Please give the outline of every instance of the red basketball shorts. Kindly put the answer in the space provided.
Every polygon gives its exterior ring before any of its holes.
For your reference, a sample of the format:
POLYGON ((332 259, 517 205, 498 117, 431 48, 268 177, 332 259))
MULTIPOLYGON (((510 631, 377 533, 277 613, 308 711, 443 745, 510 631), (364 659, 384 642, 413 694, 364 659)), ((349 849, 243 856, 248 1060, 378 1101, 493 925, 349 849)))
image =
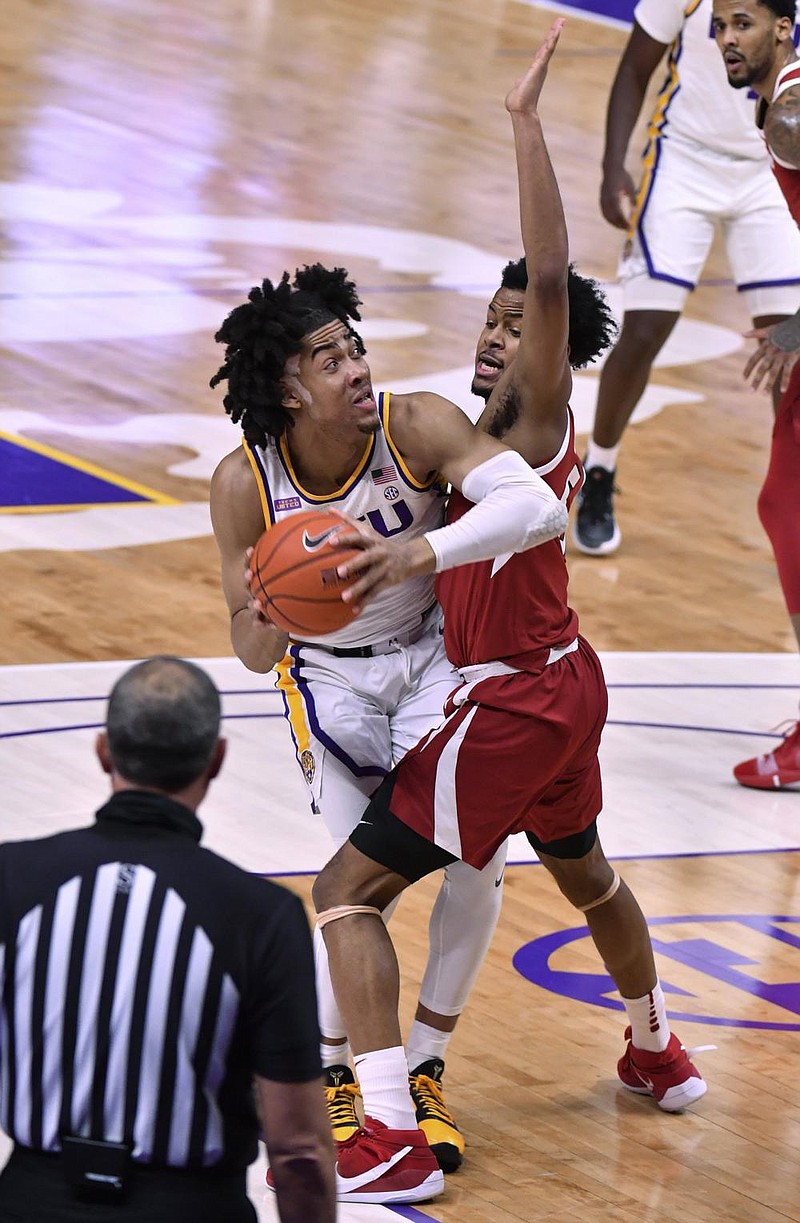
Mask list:
POLYGON ((488 678, 470 686, 467 697, 459 696, 465 689, 456 689, 448 703, 446 721, 401 760, 391 798, 391 811, 422 836, 478 868, 483 867, 510 833, 530 831, 544 843, 583 832, 601 812, 602 799, 598 749, 607 711, 607 693, 600 663, 592 648, 580 637, 578 649, 537 673, 519 672, 488 678))

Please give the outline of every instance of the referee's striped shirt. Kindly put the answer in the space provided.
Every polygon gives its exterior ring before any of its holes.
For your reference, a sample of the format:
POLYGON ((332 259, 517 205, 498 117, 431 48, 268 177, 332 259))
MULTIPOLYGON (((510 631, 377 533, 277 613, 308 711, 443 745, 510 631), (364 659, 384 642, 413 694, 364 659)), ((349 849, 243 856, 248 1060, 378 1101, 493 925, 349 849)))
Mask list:
POLYGON ((99 810, 94 826, 44 839, 0 845, 0 1126, 17 1143, 37 1151, 58 1152, 64 1135, 131 1144, 135 1161, 160 1167, 237 1172, 255 1159, 258 1133, 251 1088, 253 1073, 282 1082, 309 1081, 321 1074, 310 934, 302 903, 286 889, 251 876, 199 845, 202 826, 190 810, 164 797, 141 791, 122 791, 99 810))

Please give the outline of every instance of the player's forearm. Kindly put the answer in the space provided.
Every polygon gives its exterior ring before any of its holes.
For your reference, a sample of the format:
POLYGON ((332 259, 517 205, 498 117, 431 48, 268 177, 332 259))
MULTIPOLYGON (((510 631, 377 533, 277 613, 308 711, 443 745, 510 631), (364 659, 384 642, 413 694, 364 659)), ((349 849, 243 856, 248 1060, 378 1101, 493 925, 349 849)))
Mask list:
POLYGON ((639 117, 646 92, 647 79, 641 79, 632 66, 623 62, 620 67, 611 90, 606 117, 605 147, 602 162, 604 174, 624 168, 625 161, 631 136, 639 117))
POLYGON ((250 608, 246 607, 235 613, 231 620, 231 640, 234 651, 242 663, 251 671, 262 674, 269 672, 284 655, 288 644, 288 634, 258 617, 250 608))
POLYGON ((513 113, 512 117, 517 165, 521 230, 530 287, 536 289, 537 283, 552 279, 563 281, 567 274, 569 255, 567 228, 559 189, 547 149, 539 115, 513 113))
POLYGON ((469 472, 462 483, 462 493, 476 504, 457 521, 424 536, 435 556, 437 572, 515 552, 519 552, 561 536, 567 528, 567 512, 550 488, 517 453, 510 451, 491 458, 469 472))
POLYGON ((275 1185, 279 1217, 282 1223, 334 1223, 336 1216, 335 1178, 334 1166, 330 1151, 321 1142, 318 1148, 281 1153, 269 1152, 271 1174, 275 1185))

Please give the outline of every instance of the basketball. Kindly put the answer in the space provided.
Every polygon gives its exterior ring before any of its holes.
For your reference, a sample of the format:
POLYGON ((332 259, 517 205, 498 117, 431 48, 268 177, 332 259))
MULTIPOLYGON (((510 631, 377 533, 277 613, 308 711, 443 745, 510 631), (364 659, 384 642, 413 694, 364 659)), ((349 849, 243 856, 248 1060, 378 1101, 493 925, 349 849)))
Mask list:
POLYGON ((250 562, 250 591, 266 605, 269 618, 274 624, 293 635, 322 636, 336 631, 352 621, 356 614, 350 605, 342 601, 341 594, 347 584, 337 574, 337 565, 358 555, 359 550, 347 548, 335 549, 329 542, 333 533, 347 527, 342 518, 331 510, 319 509, 293 514, 265 531, 255 545, 250 562))

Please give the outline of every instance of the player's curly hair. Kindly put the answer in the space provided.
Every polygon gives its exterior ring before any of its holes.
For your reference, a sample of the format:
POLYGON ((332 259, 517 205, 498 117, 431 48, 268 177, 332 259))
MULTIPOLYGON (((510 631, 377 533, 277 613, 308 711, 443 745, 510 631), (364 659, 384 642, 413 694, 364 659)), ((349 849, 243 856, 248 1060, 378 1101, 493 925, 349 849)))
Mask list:
POLYGON ((247 301, 232 310, 215 335, 215 340, 226 345, 224 363, 209 381, 212 388, 226 380, 229 387, 222 402, 233 423, 240 423, 246 439, 252 444, 265 446, 268 435, 279 437, 293 422, 292 414, 282 405, 284 390, 281 382, 288 358, 301 352, 304 337, 336 318, 349 327, 349 319, 360 320, 358 307, 361 303, 354 283, 343 268, 328 269, 318 263, 295 270, 294 281, 286 270, 277 285, 267 279, 250 290, 247 301))
MULTIPOLYGON (((569 323, 569 363, 572 368, 577 369, 585 367, 612 345, 618 329, 604 293, 596 282, 575 272, 574 265, 570 265, 568 273, 569 323)), ((501 287, 521 292, 526 290, 528 282, 526 262, 524 257, 515 261, 510 261, 502 271, 501 287)))

